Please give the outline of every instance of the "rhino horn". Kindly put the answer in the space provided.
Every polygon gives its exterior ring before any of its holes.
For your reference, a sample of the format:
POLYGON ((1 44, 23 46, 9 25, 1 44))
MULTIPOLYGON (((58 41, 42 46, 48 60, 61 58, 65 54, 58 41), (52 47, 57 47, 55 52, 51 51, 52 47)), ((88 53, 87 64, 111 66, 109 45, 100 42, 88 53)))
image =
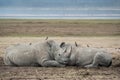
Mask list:
POLYGON ((66 53, 65 56, 69 58, 71 56, 72 50, 72 46, 68 47, 70 48, 66 48, 65 53, 66 53))

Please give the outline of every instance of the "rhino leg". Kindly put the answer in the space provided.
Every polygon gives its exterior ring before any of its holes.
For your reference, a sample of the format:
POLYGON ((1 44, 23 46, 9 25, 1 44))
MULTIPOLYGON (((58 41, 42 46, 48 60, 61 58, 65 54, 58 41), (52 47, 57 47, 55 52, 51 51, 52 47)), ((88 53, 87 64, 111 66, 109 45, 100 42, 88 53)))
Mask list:
POLYGON ((64 67, 66 65, 63 65, 54 60, 46 60, 48 61, 44 61, 41 65, 45 67, 64 67))
POLYGON ((97 67, 99 66, 94 64, 90 64, 85 66, 84 67, 88 68, 97 67))
POLYGON ((9 60, 9 59, 5 57, 4 60, 4 64, 7 65, 13 65, 9 60))
POLYGON ((102 59, 102 57, 100 53, 97 53, 94 57, 92 64, 87 65, 84 67, 89 68, 94 67, 98 67, 99 64, 101 59, 102 59))
POLYGON ((5 55, 4 60, 5 65, 12 66, 16 66, 10 59, 7 55, 6 57, 5 55))
POLYGON ((93 63, 89 65, 84 66, 87 67, 95 67, 102 66, 109 67, 110 66, 112 62, 112 58, 107 54, 106 54, 103 52, 97 52, 93 60, 93 63))

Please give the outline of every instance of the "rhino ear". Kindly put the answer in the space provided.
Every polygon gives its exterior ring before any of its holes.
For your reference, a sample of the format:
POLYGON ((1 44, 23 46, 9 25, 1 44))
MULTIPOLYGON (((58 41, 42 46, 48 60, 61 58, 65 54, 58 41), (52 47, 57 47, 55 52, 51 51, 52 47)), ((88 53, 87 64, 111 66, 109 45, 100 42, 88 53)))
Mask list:
POLYGON ((77 41, 76 43, 75 41, 75 46, 78 47, 77 41))
POLYGON ((56 43, 52 40, 48 40, 47 43, 49 46, 49 47, 53 47, 51 46, 54 45, 56 43))
POLYGON ((65 42, 62 42, 60 45, 61 48, 65 46, 65 42))

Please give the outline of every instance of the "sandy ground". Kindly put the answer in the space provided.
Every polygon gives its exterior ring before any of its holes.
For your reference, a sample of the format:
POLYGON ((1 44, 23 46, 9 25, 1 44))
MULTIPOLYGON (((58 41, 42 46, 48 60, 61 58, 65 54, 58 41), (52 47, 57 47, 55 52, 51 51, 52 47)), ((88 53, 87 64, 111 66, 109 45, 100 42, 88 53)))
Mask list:
POLYGON ((48 39, 52 39, 60 43, 60 42, 65 41, 65 42, 74 44, 75 40, 81 47, 87 47, 88 44, 91 47, 103 48, 105 49, 112 54, 113 58, 113 63, 111 67, 107 68, 103 67, 99 68, 91 68, 89 69, 77 67, 70 67, 72 66, 62 68, 54 67, 19 67, 15 67, 5 66, 2 59, 4 52, 5 48, 12 44, 23 43, 32 43, 40 41, 44 41, 45 39, 45 37, 0 37, 0 80, 119 80, 120 78, 120 37, 118 36, 114 37, 51 37, 48 39))

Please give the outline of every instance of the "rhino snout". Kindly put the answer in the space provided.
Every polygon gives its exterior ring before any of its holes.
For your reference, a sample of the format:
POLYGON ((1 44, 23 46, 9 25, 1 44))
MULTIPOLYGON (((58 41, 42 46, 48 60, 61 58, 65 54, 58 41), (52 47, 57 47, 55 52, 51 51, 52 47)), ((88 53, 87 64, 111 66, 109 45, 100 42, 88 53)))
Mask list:
POLYGON ((68 58, 67 59, 63 59, 63 60, 59 62, 62 64, 68 64, 69 60, 68 58))

